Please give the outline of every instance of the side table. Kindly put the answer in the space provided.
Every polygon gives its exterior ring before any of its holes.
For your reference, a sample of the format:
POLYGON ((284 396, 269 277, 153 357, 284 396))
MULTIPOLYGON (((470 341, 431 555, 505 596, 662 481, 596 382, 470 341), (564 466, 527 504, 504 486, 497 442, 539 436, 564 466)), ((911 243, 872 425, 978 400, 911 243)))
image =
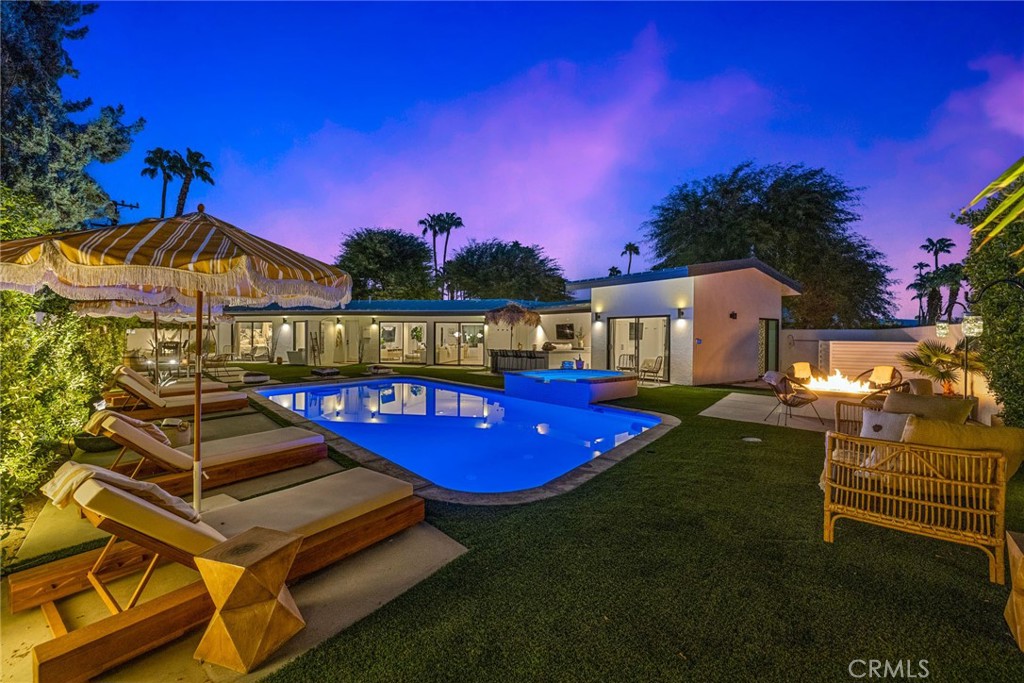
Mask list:
POLYGON ((284 583, 301 544, 302 536, 259 527, 254 527, 213 547, 195 558, 197 567, 214 603, 215 612, 194 655, 195 659, 212 663, 243 673, 251 671, 306 625, 290 593, 284 583))
POLYGON ((1006 605, 1004 616, 1010 628, 1012 634, 1019 648, 1024 652, 1024 533, 1012 532, 1006 532, 1007 552, 1010 566, 1011 592, 1006 605))

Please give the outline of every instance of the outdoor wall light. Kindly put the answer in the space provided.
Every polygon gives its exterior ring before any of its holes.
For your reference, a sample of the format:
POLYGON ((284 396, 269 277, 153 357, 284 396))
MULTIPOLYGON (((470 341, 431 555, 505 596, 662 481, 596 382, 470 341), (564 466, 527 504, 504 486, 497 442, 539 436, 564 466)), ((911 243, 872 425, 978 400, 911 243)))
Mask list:
POLYGON ((734 320, 735 320, 739 317, 738 316, 737 312, 733 311, 731 313, 730 311, 729 317, 734 320))
POLYGON ((683 319, 686 317, 685 314, 686 308, 684 307, 679 307, 677 310, 677 318, 679 319, 683 319))
POLYGON ((373 326, 377 325, 377 321, 375 317, 374 317, 372 318, 371 319, 371 325, 373 326))
POLYGON ((962 320, 962 331, 965 336, 972 337, 978 337, 983 334, 984 326, 982 317, 977 315, 965 315, 962 320))
POLYGON ((594 322, 600 322, 601 320, 601 313, 595 311, 594 316, 594 322))
POLYGON ((949 323, 944 321, 936 322, 936 336, 940 338, 946 338, 949 334, 950 328, 949 323))
POLYGON ((284 324, 287 324, 288 318, 288 316, 283 316, 283 320, 284 324))

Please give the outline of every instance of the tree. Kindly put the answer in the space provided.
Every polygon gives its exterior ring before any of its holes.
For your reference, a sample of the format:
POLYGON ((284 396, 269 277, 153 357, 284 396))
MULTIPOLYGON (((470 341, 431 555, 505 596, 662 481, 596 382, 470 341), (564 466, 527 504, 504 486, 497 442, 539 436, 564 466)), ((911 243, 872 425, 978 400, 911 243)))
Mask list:
POLYGON ((633 255, 639 256, 640 252, 639 248, 634 242, 627 242, 624 249, 620 255, 628 255, 627 274, 631 273, 631 263, 633 255))
POLYGON ((609 267, 608 277, 615 277, 622 275, 621 269, 616 266, 609 267))
MULTIPOLYGON (((981 358, 986 367, 986 378, 1001 407, 1004 421, 1011 426, 1024 427, 1024 365, 1021 361, 1021 350, 1024 346, 1024 292, 1008 284, 998 284, 988 289, 981 300, 971 305, 972 313, 982 316, 984 323, 980 350, 981 358)), ((1024 244, 1024 219, 1018 218, 1004 225, 1001 239, 993 240, 980 249, 981 244, 987 237, 985 232, 977 230, 997 209, 1024 187, 1024 179, 1020 179, 990 197, 983 206, 964 212, 955 221, 972 229, 971 248, 965 264, 965 271, 972 290, 977 294, 983 287, 1000 280, 1014 277, 1024 266, 1024 254, 1017 253, 1017 245, 1024 244)))
POLYGON ((906 286, 906 290, 915 292, 911 299, 918 302, 919 308, 917 316, 917 322, 922 325, 925 320, 925 315, 923 302, 926 297, 929 288, 924 273, 919 273, 913 282, 906 286))
POLYGON ((562 300, 567 299, 565 278, 561 267, 554 259, 545 255, 543 249, 536 245, 524 246, 517 241, 508 242, 493 239, 481 242, 474 240, 456 252, 446 268, 446 272, 452 294, 468 298, 493 298, 535 300, 562 300))
POLYGON ((944 314, 948 323, 953 321, 954 309, 958 301, 960 291, 965 277, 962 263, 952 263, 941 266, 935 273, 938 283, 947 288, 947 297, 944 314))
POLYGON ((144 161, 146 167, 142 169, 141 175, 152 179, 159 175, 162 181, 161 204, 160 218, 165 217, 166 200, 168 183, 178 174, 179 166, 174 157, 174 153, 159 147, 147 151, 144 161))
POLYGON ((748 161, 730 172, 679 185, 654 209, 644 228, 660 268, 755 256, 802 283, 804 294, 785 301, 788 320, 797 327, 857 327, 874 325, 893 316, 891 268, 884 262, 884 256, 849 226, 860 218, 852 209, 859 202, 858 191, 824 170, 801 165, 756 167, 748 161))
POLYGON ((384 228, 361 228, 346 236, 341 244, 341 250, 334 263, 350 274, 353 280, 353 298, 360 299, 374 298, 383 299, 437 299, 437 291, 434 285, 430 268, 431 249, 421 237, 400 230, 384 228))
POLYGON ((446 212, 435 214, 427 214, 426 218, 418 220, 418 225, 423 228, 422 235, 431 234, 433 245, 434 275, 440 284, 442 282, 441 273, 447 260, 447 252, 450 235, 452 230, 464 227, 463 219, 453 212, 446 212), (442 259, 439 266, 437 258, 437 239, 440 234, 444 236, 442 259))
POLYGON ((917 294, 912 298, 918 300, 919 308, 917 318, 918 324, 923 323, 924 317, 923 300, 924 298, 922 290, 915 288, 921 280, 923 272, 928 269, 929 265, 923 261, 915 264, 913 267, 916 272, 916 277, 915 281, 912 285, 908 285, 907 290, 913 289, 917 294))
POLYGON ((3 75, 0 93, 0 127, 3 131, 3 142, 0 146, 0 181, 19 195, 31 197, 40 205, 42 224, 50 229, 70 229, 84 226, 88 220, 101 217, 116 221, 118 216, 109 196, 86 170, 92 163, 109 163, 123 156, 129 149, 134 135, 141 131, 145 122, 140 118, 133 123, 123 123, 124 111, 122 105, 101 107, 97 116, 83 122, 83 115, 93 104, 91 99, 65 101, 58 82, 65 77, 77 78, 78 74, 64 46, 64 40, 81 40, 89 30, 79 22, 97 9, 97 5, 61 1, 57 2, 0 2, 3 49, 0 53, 0 71, 3 75))
POLYGON ((936 240, 928 237, 925 242, 920 247, 924 252, 934 254, 934 269, 936 272, 939 268, 939 254, 951 254, 951 249, 957 245, 949 238, 940 238, 936 240))
POLYGON ((432 239, 433 273, 435 278, 439 278, 439 272, 437 256, 437 238, 440 233, 440 224, 437 218, 437 214, 432 214, 428 213, 426 218, 418 220, 418 225, 422 227, 422 235, 425 236, 429 233, 432 239))
POLYGON ((186 154, 183 158, 179 152, 173 152, 171 161, 172 173, 182 178, 182 185, 179 192, 175 216, 183 215, 190 186, 194 179, 214 185, 214 181, 210 173, 213 167, 211 162, 207 161, 201 152, 186 148, 186 154))
MULTIPOLYGON (((965 214, 973 207, 977 206, 982 199, 996 199, 996 203, 986 207, 986 216, 972 227, 972 236, 982 236, 975 248, 980 249, 997 236, 1008 226, 1024 217, 1024 186, 1021 182, 1024 177, 1024 157, 1021 157, 1000 176, 980 192, 961 213, 965 214)), ((1019 240, 1013 244, 1012 257, 1024 257, 1024 241, 1019 240)), ((1023 265, 1017 274, 1024 273, 1023 265)))

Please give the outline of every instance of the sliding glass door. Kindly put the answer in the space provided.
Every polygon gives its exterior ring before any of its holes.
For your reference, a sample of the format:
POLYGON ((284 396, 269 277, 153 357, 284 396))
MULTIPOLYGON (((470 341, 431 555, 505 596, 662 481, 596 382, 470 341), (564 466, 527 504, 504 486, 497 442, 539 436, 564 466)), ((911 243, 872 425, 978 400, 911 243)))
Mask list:
POLYGON ((383 322, 379 324, 380 362, 387 363, 426 364, 425 322, 402 322, 383 322))
POLYGON ((483 323, 463 323, 435 323, 435 363, 443 365, 485 365, 486 359, 483 323))
POLYGON ((654 381, 668 381, 669 339, 668 335, 669 323, 669 316, 658 316, 654 317, 614 318, 609 319, 610 335, 608 368, 637 373, 643 380, 654 381))
POLYGON ((270 349, 273 332, 273 324, 269 322, 237 322, 235 328, 235 338, 237 346, 233 353, 238 359, 253 361, 257 360, 270 361, 270 349))

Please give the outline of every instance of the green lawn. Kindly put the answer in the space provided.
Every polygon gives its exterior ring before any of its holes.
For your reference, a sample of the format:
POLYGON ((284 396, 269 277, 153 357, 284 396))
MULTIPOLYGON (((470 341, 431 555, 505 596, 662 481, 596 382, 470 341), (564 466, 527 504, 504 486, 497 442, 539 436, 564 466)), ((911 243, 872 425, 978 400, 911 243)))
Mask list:
MULTIPOLYGON (((621 404, 677 415, 683 423, 656 443, 572 492, 546 501, 520 506, 482 508, 427 502, 427 520, 471 550, 418 586, 272 676, 271 681, 745 681, 852 681, 846 669, 853 659, 925 660, 934 681, 1024 681, 1024 656, 1012 641, 1001 614, 1009 589, 988 583, 986 557, 979 551, 849 521, 839 521, 834 546, 822 542, 822 495, 817 485, 823 457, 822 434, 698 417, 699 412, 725 394, 725 390, 670 387, 647 391, 621 404), (744 443, 742 436, 760 436, 762 444, 744 443)), ((1011 481, 1008 528, 1024 529, 1024 476, 1011 481)), ((431 369, 416 374, 495 386, 501 381, 460 371, 431 369)))

